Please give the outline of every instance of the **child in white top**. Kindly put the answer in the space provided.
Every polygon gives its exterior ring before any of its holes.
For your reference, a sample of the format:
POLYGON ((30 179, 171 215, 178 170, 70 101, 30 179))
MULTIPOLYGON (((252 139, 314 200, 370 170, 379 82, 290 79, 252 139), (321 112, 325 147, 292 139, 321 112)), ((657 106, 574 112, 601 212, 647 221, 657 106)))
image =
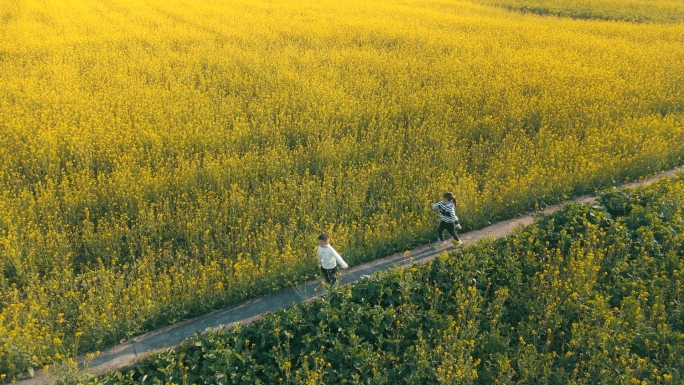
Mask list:
POLYGON ((338 263, 343 268, 348 268, 347 264, 330 244, 330 236, 325 232, 318 237, 319 246, 317 250, 318 259, 321 266, 321 272, 326 281, 331 285, 335 284, 337 281, 336 276, 338 268, 337 267, 338 263))

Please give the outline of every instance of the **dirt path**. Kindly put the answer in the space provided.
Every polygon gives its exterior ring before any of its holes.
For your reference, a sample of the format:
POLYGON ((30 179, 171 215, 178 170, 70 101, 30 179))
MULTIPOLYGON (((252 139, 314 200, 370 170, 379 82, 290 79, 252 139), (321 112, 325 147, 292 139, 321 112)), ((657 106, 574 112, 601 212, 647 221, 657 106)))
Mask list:
MULTIPOLYGON (((297 287, 285 289, 182 322, 142 335, 106 350, 89 362, 89 373, 98 374, 128 366, 145 355, 174 347, 198 331, 232 325, 237 322, 247 324, 259 319, 263 313, 293 306, 316 297, 322 292, 319 281, 310 281, 297 287)), ((363 276, 398 265, 407 265, 413 263, 424 263, 443 253, 453 250, 454 247, 436 249, 432 246, 426 245, 413 250, 406 254, 400 253, 360 265, 347 270, 341 278, 343 284, 353 283, 363 276)), ((488 237, 498 238, 512 233, 517 227, 530 225, 540 213, 531 213, 496 223, 479 230, 463 233, 460 237, 467 245, 488 237)), ((683 166, 646 179, 625 184, 618 187, 634 187, 647 185, 663 177, 673 176, 679 171, 684 171, 683 166)), ((540 214, 550 214, 560 209, 567 203, 586 203, 595 201, 598 197, 582 196, 560 204, 546 207, 540 214)), ((21 385, 45 384, 54 382, 53 378, 39 369, 34 377, 20 381, 21 385)))

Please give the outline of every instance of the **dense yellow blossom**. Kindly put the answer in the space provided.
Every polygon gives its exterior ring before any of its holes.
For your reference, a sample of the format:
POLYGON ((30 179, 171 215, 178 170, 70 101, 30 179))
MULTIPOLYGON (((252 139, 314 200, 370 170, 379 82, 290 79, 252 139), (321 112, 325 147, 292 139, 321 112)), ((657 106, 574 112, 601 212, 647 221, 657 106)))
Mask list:
MULTIPOLYGON (((143 0, 0 0, 0 373, 13 376, 26 369, 110 344, 139 333, 301 280, 315 271, 314 245, 317 233, 326 229, 349 262, 357 263, 431 239, 435 217, 427 205, 447 189, 456 193, 465 228, 473 228, 547 202, 681 163, 684 137, 684 26, 676 24, 637 24, 538 17, 463 1, 385 0, 381 1, 143 0)), ((585 287, 556 289, 581 296, 585 287)))

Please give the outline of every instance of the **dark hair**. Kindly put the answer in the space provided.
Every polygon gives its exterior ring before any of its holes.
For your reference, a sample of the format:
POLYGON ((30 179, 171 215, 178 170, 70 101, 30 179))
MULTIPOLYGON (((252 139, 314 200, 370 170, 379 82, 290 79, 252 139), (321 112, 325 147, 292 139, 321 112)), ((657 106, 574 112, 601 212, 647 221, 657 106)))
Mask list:
POLYGON ((319 241, 328 241, 330 240, 330 236, 326 233, 322 233, 318 238, 319 241))
POLYGON ((447 199, 448 201, 453 202, 455 201, 455 198, 452 193, 448 192, 446 192, 445 194, 444 192, 443 198, 447 199))

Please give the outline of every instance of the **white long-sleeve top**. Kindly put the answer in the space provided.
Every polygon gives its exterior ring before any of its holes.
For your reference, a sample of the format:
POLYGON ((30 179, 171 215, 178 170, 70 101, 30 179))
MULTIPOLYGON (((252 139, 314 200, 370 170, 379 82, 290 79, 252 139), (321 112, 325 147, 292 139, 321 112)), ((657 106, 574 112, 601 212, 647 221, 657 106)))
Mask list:
POLYGON ((331 269, 337 266, 338 262, 343 268, 348 268, 347 264, 331 245, 324 247, 318 247, 317 253, 319 262, 324 269, 331 269))

